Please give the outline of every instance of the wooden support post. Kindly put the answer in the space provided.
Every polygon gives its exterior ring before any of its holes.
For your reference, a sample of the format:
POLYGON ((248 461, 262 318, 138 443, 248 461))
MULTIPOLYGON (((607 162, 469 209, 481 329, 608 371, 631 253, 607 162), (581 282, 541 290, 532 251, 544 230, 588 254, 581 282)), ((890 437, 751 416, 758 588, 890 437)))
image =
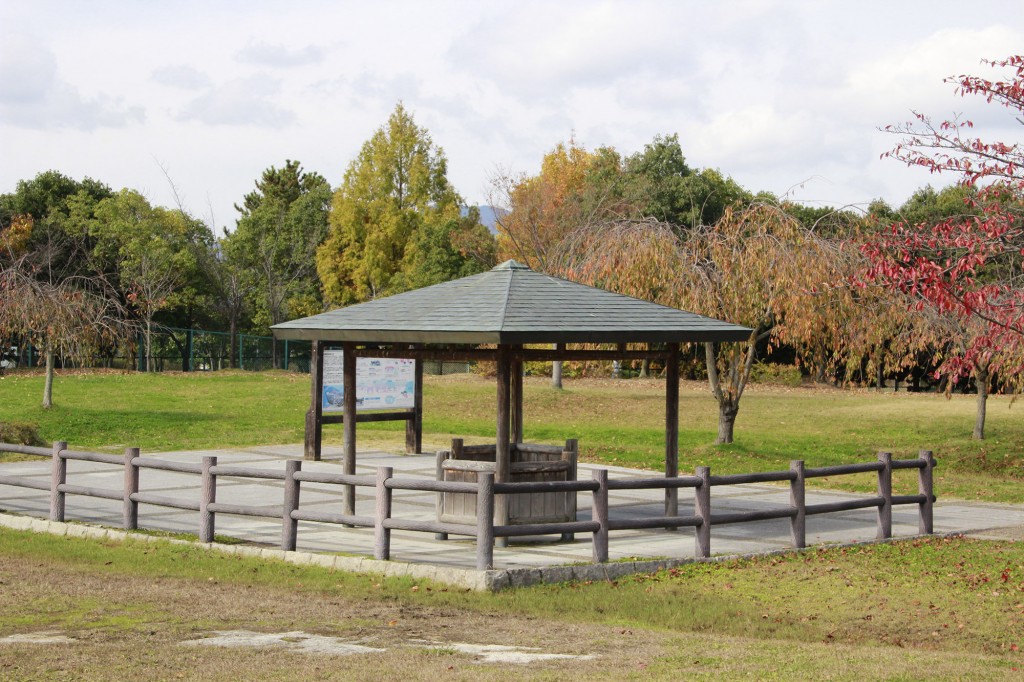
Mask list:
POLYGON ((608 471, 604 469, 592 470, 592 478, 598 482, 598 489, 593 492, 592 511, 592 520, 597 522, 601 525, 593 534, 593 551, 592 558, 595 563, 607 562, 609 557, 608 520, 609 516, 608 501, 608 471))
POLYGON ((61 457, 60 452, 68 448, 68 443, 64 441, 58 441, 53 443, 52 449, 50 511, 50 521, 63 522, 65 517, 65 494, 59 490, 59 486, 66 484, 67 460, 61 457))
MULTIPOLYGON (((505 345, 499 345, 497 356, 497 428, 495 474, 495 482, 510 482, 510 413, 511 371, 510 348, 505 345)), ((509 520, 509 501, 507 495, 501 495, 495 502, 496 517, 494 522, 500 525, 507 525, 509 520)), ((501 537, 497 539, 498 547, 508 547, 508 537, 501 537)))
MULTIPOLYGON (((452 452, 441 450, 437 451, 436 456, 436 481, 444 481, 444 475, 443 464, 449 455, 454 453, 454 443, 458 441, 461 450, 462 439, 453 439, 452 452)), ((444 498, 444 493, 438 492, 436 496, 435 509, 436 507, 436 518, 440 520, 443 512, 444 498)), ((444 541, 448 539, 448 533, 440 532, 435 533, 435 540, 444 541)))
POLYGON ((919 458, 924 461, 924 466, 919 469, 919 494, 923 495, 924 499, 919 506, 919 534, 933 534, 933 506, 934 500, 933 477, 933 471, 935 464, 932 451, 922 449, 919 453, 919 458))
POLYGON ((215 514, 207 508, 216 501, 216 477, 211 470, 217 463, 217 456, 203 456, 201 468, 201 498, 199 508, 200 521, 199 538, 201 542, 209 543, 214 541, 215 531, 215 514))
POLYGON ((522 443, 524 439, 523 433, 524 427, 523 400, 523 363, 520 359, 511 362, 510 381, 510 421, 511 441, 515 443, 522 443))
POLYGON ((493 568, 493 550, 495 542, 494 531, 494 520, 495 498, 494 492, 495 476, 490 472, 480 472, 478 476, 477 515, 477 570, 488 570, 493 568))
MULTIPOLYGON (((679 476, 678 462, 679 454, 678 447, 679 427, 679 343, 670 343, 668 347, 669 355, 666 365, 666 403, 665 424, 666 428, 665 445, 665 471, 666 478, 674 478, 679 476)), ((678 488, 666 488, 665 493, 665 516, 678 516, 678 488)), ((677 528, 670 528, 666 530, 677 530, 677 528)))
POLYGON ((423 360, 418 358, 414 360, 414 417, 406 422, 406 453, 411 454, 419 454, 422 449, 422 421, 423 413, 422 402, 423 380, 423 360))
POLYGON ((791 520, 791 535, 793 547, 798 550, 806 547, 806 512, 805 489, 805 463, 801 460, 792 460, 789 469, 795 473, 795 477, 790 483, 790 504, 795 508, 796 513, 791 520))
POLYGON ((878 526, 877 539, 887 539, 892 537, 892 454, 888 452, 880 452, 877 457, 883 464, 883 468, 878 471, 878 496, 883 499, 877 513, 878 526))
POLYGON ((311 343, 310 372, 311 376, 311 400, 310 407, 306 414, 305 423, 304 458, 308 460, 320 460, 322 444, 322 404, 323 382, 323 349, 320 341, 314 339, 311 343))
POLYGON ((391 530, 385 527, 385 521, 391 518, 392 502, 392 490, 386 486, 387 480, 393 477, 393 467, 378 467, 376 477, 374 539, 374 557, 378 560, 390 560, 390 540, 391 530))
MULTIPOLYGON (((343 462, 343 473, 349 475, 355 475, 356 457, 356 408, 357 404, 356 385, 356 366, 357 360, 354 343, 344 343, 343 348, 343 385, 344 397, 343 409, 344 425, 343 462)), ((350 515, 355 515, 355 486, 345 484, 342 488, 343 506, 343 514, 350 515)))
POLYGON ((295 474, 301 470, 301 460, 288 460, 285 464, 284 493, 282 511, 282 533, 281 548, 285 551, 295 551, 297 543, 297 520, 292 517, 292 512, 298 510, 300 502, 300 482, 295 478, 295 474))
POLYGON ((139 469, 131 461, 140 455, 140 448, 126 448, 124 453, 123 518, 123 527, 128 530, 136 530, 138 526, 138 503, 132 500, 131 496, 139 491, 139 469))
POLYGON ((694 474, 701 479, 701 485, 695 489, 695 515, 701 519, 701 524, 695 528, 695 553, 697 558, 709 558, 711 551, 711 498, 710 467, 704 466, 697 466, 694 474))

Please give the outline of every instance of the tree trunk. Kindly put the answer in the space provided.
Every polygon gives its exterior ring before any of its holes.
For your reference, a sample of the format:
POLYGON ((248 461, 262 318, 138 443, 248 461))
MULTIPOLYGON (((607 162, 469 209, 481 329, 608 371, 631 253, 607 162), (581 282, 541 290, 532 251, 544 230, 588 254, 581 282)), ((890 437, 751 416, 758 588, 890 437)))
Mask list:
POLYGON ((52 399, 52 392, 54 373, 54 367, 55 361, 53 349, 47 349, 45 355, 46 366, 42 406, 45 410, 51 408, 53 404, 52 399))
MULTIPOLYGON (((552 388, 561 389, 563 388, 562 381, 562 361, 553 361, 552 366, 552 388)), ((553 348, 557 350, 559 344, 553 344, 553 348)))
POLYGON ((979 440, 984 440, 984 430, 985 424, 988 392, 989 374, 987 367, 983 368, 975 366, 975 376, 977 387, 976 418, 972 439, 979 440))
POLYGON ((230 320, 229 333, 229 367, 232 369, 238 369, 237 340, 237 319, 233 316, 230 320))
POLYGON ((718 434, 715 444, 727 444, 733 442, 734 427, 739 407, 738 403, 727 399, 719 402, 719 411, 718 434))
POLYGON ((641 365, 639 374, 639 378, 649 378, 650 374, 650 358, 645 358, 641 360, 641 365))
POLYGON ((150 318, 146 319, 145 338, 145 352, 144 371, 149 372, 153 370, 152 366, 153 362, 152 357, 152 323, 150 318))

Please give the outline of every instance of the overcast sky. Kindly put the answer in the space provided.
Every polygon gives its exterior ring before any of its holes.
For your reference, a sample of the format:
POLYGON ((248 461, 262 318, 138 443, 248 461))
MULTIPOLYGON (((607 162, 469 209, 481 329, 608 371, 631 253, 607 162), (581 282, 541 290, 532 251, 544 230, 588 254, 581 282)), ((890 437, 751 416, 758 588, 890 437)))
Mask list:
POLYGON ((809 203, 864 205, 878 196, 898 205, 920 185, 947 181, 878 157, 896 141, 877 127, 909 119, 911 108, 942 118, 959 111, 974 117, 980 131, 1002 140, 1020 140, 1021 127, 1005 112, 958 97, 942 78, 961 73, 985 73, 981 58, 999 58, 1024 51, 1024 1, 773 1, 725 2, 285 2, 0 0, 0 193, 46 169, 142 190, 155 204, 174 205, 162 168, 173 178, 188 209, 223 226, 235 225, 234 206, 265 168, 295 158, 337 186, 359 148, 401 100, 449 157, 449 178, 469 203, 485 203, 489 176, 498 168, 535 174, 544 153, 571 135, 588 148, 609 145, 630 154, 659 134, 677 133, 690 166, 718 168, 752 190, 767 190, 809 203))

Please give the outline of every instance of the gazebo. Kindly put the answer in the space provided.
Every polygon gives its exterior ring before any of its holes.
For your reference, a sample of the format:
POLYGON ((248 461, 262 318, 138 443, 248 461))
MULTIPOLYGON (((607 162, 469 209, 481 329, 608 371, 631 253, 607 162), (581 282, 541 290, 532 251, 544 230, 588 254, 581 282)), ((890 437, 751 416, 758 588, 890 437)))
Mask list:
MULTIPOLYGON (((665 475, 678 476, 679 356, 681 343, 745 341, 752 331, 741 326, 546 275, 510 260, 484 273, 276 325, 271 329, 278 340, 311 340, 311 404, 305 422, 305 457, 319 460, 323 423, 344 423, 343 472, 355 474, 357 421, 406 420, 408 451, 420 452, 422 432, 422 361, 495 361, 497 367, 495 481, 509 481, 511 444, 523 442, 523 361, 546 361, 656 359, 666 366, 665 475), (411 359, 415 361, 414 407, 407 410, 357 414, 356 363, 358 357, 411 359), (343 351, 343 414, 323 415, 324 349, 339 345, 343 351), (627 349, 627 344, 643 344, 647 349, 627 349), (593 348, 598 344, 612 347, 605 349, 593 348)), ((354 514, 355 491, 347 486, 343 499, 344 514, 354 514)), ((666 490, 666 515, 676 514, 676 489, 666 490)), ((500 496, 496 508, 496 523, 507 522, 508 511, 500 496)))

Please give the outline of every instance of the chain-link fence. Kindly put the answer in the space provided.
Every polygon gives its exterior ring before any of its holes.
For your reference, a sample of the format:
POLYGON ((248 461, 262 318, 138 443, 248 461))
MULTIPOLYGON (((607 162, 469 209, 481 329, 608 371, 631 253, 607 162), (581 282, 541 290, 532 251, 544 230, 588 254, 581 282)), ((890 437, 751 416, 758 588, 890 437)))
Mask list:
MULTIPOLYGON (((153 371, 215 371, 233 368, 251 371, 263 371, 275 368, 304 373, 310 370, 311 345, 309 341, 275 341, 272 337, 247 334, 235 334, 234 342, 228 332, 160 326, 152 334, 149 368, 153 371)), ((139 350, 146 348, 142 335, 134 343, 112 348, 108 353, 99 353, 83 362, 77 362, 67 358, 56 358, 57 366, 63 368, 101 368, 145 371, 148 365, 139 350)), ((31 344, 6 344, 0 352, 0 370, 41 367, 45 365, 45 357, 31 344)), ((465 362, 424 361, 424 373, 431 375, 444 375, 466 373, 472 371, 472 364, 465 362)))
MULTIPOLYGON (((309 372, 311 344, 307 341, 275 341, 272 337, 237 333, 233 342, 230 333, 197 329, 186 329, 162 326, 155 329, 152 336, 148 367, 154 371, 214 371, 232 368, 254 371, 260 371, 277 368, 300 372, 309 372)), ((142 334, 134 343, 121 345, 104 353, 98 353, 82 362, 68 358, 56 358, 57 366, 63 368, 97 368, 146 370, 147 362, 140 350, 146 347, 142 334)), ((2 369, 35 368, 45 365, 45 358, 38 349, 30 344, 7 344, 1 354, 2 369)))

